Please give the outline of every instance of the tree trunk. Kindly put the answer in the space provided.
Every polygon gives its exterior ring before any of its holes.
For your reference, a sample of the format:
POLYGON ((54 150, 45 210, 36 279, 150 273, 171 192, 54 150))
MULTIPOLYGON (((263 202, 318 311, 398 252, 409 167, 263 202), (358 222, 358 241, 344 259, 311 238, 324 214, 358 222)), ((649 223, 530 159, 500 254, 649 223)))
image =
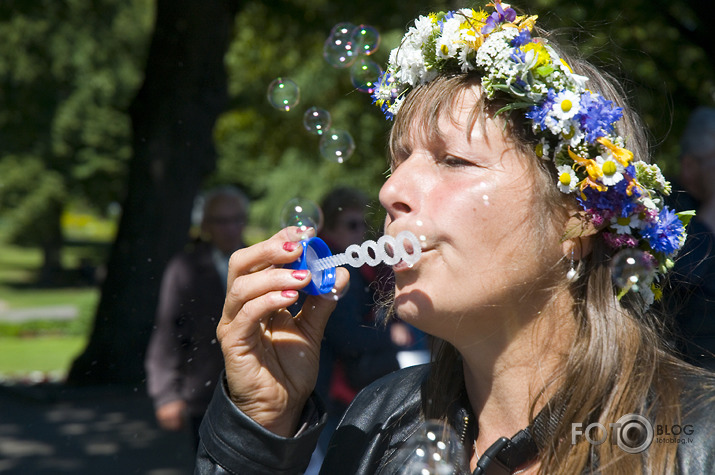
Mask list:
POLYGON ((140 384, 144 378, 144 353, 153 324, 161 275, 168 259, 186 244, 193 200, 204 177, 216 167, 212 136, 212 129, 217 116, 227 105, 226 77, 223 60, 239 3, 235 0, 158 0, 156 24, 147 60, 145 80, 130 109, 133 126, 134 155, 130 163, 128 187, 117 237, 112 249, 90 340, 84 351, 73 363, 68 378, 69 384, 140 384))
POLYGON ((44 229, 44 233, 41 246, 43 257, 43 262, 38 279, 40 286, 49 287, 61 281, 62 267, 62 257, 63 237, 61 225, 62 204, 54 200, 49 204, 44 216, 46 225, 44 229))

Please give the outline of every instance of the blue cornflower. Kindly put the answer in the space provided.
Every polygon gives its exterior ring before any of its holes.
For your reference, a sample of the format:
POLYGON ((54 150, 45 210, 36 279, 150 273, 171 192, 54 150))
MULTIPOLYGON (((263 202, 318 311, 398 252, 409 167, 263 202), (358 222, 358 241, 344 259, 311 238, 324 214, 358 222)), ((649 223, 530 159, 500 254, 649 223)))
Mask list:
POLYGON ((622 116, 622 108, 614 106, 613 102, 606 99, 600 95, 587 91, 582 95, 581 102, 581 107, 578 116, 584 133, 588 142, 593 143, 600 137, 606 136, 614 131, 614 125, 622 116))
MULTIPOLYGON (((587 187, 581 191, 585 199, 579 195, 577 198, 585 210, 597 210, 599 214, 606 215, 610 217, 616 216, 627 217, 635 214, 639 207, 638 199, 642 193, 637 187, 633 187, 628 195, 629 180, 622 180, 614 185, 610 186, 604 191, 599 191, 597 188, 587 187)), ((628 167, 625 172, 628 174, 628 167)))
POLYGON ((641 232, 642 237, 647 239, 652 249, 670 256, 680 248, 680 239, 684 232, 684 226, 676 214, 666 206, 658 214, 657 219, 647 225, 641 232))
POLYGON ((454 11, 449 11, 437 22, 440 29, 440 33, 444 32, 443 31, 444 23, 449 20, 453 18, 454 18, 454 11))
POLYGON ((556 97, 556 93, 552 87, 548 91, 547 96, 542 103, 530 107, 525 114, 526 118, 530 119, 543 130, 547 129, 545 121, 553 107, 556 97))
POLYGON ((510 45, 513 47, 519 47, 525 45, 531 41, 531 34, 530 29, 526 28, 522 30, 511 40, 510 45))
POLYGON ((521 90, 525 90, 528 85, 522 78, 523 77, 519 76, 515 79, 514 84, 516 86, 521 90))
POLYGON ((524 63, 526 58, 526 54, 519 48, 514 48, 511 53, 510 58, 516 63, 524 63))

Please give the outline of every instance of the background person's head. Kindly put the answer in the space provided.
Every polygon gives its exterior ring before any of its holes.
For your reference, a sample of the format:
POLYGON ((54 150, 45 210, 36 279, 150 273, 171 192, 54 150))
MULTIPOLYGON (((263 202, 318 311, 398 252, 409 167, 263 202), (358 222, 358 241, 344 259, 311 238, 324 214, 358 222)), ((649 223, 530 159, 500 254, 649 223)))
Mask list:
POLYGON ((365 193, 355 188, 347 187, 337 187, 326 194, 321 203, 321 207, 324 217, 324 224, 320 234, 333 248, 335 252, 343 252, 350 244, 360 244, 364 241, 367 229, 366 212, 369 200, 365 193))
POLYGON ((247 217, 249 201, 245 194, 235 187, 226 186, 210 190, 203 198, 203 211, 201 221, 201 231, 202 239, 212 244, 224 254, 229 254, 244 246, 243 237, 247 217))
POLYGON ((693 198, 700 202, 706 202, 715 199, 715 108, 707 107, 699 107, 692 113, 681 137, 680 164, 680 170, 679 179, 680 183, 693 198))

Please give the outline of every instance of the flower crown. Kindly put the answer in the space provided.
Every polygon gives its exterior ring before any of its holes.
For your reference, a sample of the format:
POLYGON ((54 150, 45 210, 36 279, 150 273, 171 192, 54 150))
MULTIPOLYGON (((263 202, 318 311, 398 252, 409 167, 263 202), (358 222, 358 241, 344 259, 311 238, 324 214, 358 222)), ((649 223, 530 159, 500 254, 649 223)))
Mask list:
POLYGON ((675 213, 664 204, 663 196, 670 194, 670 186, 657 166, 633 160, 633 153, 625 148, 625 140, 615 133, 615 124, 622 118, 622 110, 599 94, 586 88, 587 77, 575 74, 571 68, 544 39, 531 37, 537 16, 519 16, 507 5, 495 0, 493 13, 471 9, 435 13, 419 17, 405 35, 399 47, 391 51, 387 70, 383 73, 373 94, 374 101, 390 120, 397 112, 412 87, 429 82, 441 74, 479 72, 483 89, 488 99, 500 94, 514 99, 498 112, 522 109, 539 141, 535 148, 536 156, 553 160, 557 170, 557 186, 562 192, 575 195, 582 208, 578 225, 567 231, 564 240, 585 234, 587 227, 593 232, 600 231, 606 243, 614 249, 638 248, 644 255, 646 274, 638 276, 639 285, 622 284, 621 297, 629 290, 639 291, 649 303, 659 291, 654 281, 673 265, 673 258, 685 242, 685 228, 694 211, 675 213))

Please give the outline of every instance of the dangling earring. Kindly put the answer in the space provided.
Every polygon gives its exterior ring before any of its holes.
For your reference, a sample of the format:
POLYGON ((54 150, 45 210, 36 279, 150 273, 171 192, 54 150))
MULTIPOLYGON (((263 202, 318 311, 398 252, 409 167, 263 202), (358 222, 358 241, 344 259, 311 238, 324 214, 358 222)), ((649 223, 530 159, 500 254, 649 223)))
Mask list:
POLYGON ((570 264, 570 268, 567 273, 566 277, 569 282, 573 282, 577 280, 577 272, 574 265, 573 252, 573 248, 571 252, 570 264))

